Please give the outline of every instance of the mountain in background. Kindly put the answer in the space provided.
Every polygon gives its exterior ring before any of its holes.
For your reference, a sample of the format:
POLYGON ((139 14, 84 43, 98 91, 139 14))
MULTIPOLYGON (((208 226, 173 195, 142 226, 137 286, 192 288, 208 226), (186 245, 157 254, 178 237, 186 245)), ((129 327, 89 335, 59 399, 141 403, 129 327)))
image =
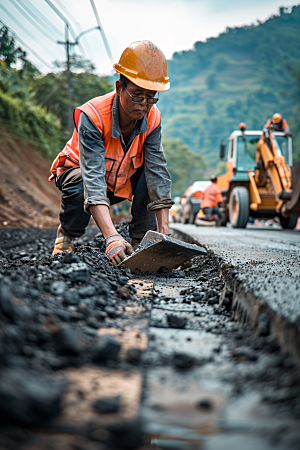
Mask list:
POLYGON ((297 76, 299 85, 300 59, 300 5, 292 8, 280 8, 279 15, 273 16, 264 23, 236 28, 229 28, 216 38, 211 38, 204 42, 196 42, 192 50, 175 53, 171 61, 168 61, 168 71, 172 88, 161 96, 159 105, 162 115, 164 136, 174 139, 181 139, 193 152, 203 155, 208 167, 215 167, 219 159, 219 145, 222 138, 226 138, 242 121, 247 123, 247 128, 261 130, 267 119, 275 112, 280 112, 290 122, 296 140, 294 148, 296 159, 300 159, 299 120, 294 120, 295 113, 299 114, 299 87, 296 80, 297 76))

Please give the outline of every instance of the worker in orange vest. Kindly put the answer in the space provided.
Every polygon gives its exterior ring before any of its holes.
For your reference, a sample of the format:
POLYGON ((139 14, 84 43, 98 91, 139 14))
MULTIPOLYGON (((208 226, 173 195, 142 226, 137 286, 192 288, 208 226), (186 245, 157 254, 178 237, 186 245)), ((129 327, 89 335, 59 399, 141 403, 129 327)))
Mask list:
POLYGON ((158 91, 166 91, 170 88, 166 59, 162 51, 150 41, 137 41, 126 48, 114 68, 121 78, 116 81, 116 90, 106 95, 94 98, 74 110, 75 130, 71 138, 52 164, 50 179, 55 179, 56 184, 62 193, 62 198, 59 227, 53 253, 74 250, 73 239, 83 235, 92 215, 106 242, 106 256, 116 265, 133 253, 133 247, 140 242, 146 231, 158 229, 162 233, 169 233, 168 223, 169 209, 174 203, 171 197, 171 181, 161 143, 161 116, 156 104, 158 100, 158 91), (132 220, 129 226, 130 244, 118 234, 112 222, 109 212, 109 207, 126 199, 132 200, 132 220))
POLYGON ((201 217, 201 213, 197 215, 200 219, 204 217, 205 219, 210 220, 216 220, 219 226, 223 217, 223 216, 218 206, 219 203, 222 203, 223 199, 220 188, 217 185, 217 177, 213 174, 210 179, 211 179, 211 184, 204 190, 203 197, 201 201, 201 209, 205 216, 201 217))
POLYGON ((268 119, 268 120, 264 126, 264 128, 271 128, 275 131, 280 131, 284 132, 286 136, 289 136, 290 132, 289 127, 287 121, 283 118, 282 118, 281 114, 277 113, 275 113, 272 118, 273 119, 268 119))

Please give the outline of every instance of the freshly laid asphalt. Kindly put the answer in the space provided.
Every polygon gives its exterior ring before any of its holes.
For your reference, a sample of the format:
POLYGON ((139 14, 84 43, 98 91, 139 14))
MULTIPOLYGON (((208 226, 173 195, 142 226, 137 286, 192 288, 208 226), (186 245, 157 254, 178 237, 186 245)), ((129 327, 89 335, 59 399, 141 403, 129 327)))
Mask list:
MULTIPOLYGON (((242 293, 238 293, 242 304, 244 299, 248 296, 247 305, 247 311, 252 308, 252 316, 257 315, 257 310, 263 308, 263 312, 268 311, 272 317, 274 333, 278 335, 283 347, 288 350, 290 346, 299 349, 300 315, 300 230, 282 230, 279 225, 260 227, 248 225, 246 229, 235 229, 230 226, 217 228, 213 227, 198 227, 194 225, 172 224, 173 235, 177 232, 185 234, 204 246, 219 259, 221 270, 225 273, 229 274, 234 282, 233 291, 237 291, 236 287, 242 288, 242 293), (257 299, 259 300, 259 305, 254 306, 257 299)), ((250 320, 257 322, 257 317, 250 317, 250 320)), ((295 357, 299 360, 299 350, 295 357)))
POLYGON ((232 267, 235 271, 235 277, 242 282, 244 287, 269 305, 272 310, 286 318, 292 323, 300 323, 300 230, 282 230, 278 228, 268 227, 260 228, 253 226, 249 226, 245 229, 235 229, 229 226, 220 228, 210 227, 199 227, 191 225, 172 224, 172 229, 181 231, 189 235, 203 245, 217 256, 222 258, 222 263, 232 267))

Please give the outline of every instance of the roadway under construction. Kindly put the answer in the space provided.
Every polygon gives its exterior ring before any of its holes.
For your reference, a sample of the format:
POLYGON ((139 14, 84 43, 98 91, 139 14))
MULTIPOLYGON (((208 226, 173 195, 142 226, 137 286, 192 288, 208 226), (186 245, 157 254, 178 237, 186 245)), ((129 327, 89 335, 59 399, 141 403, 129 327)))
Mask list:
MULTIPOLYGON (((64 449, 228 449, 294 449, 299 448, 300 389, 299 316, 299 247, 300 231, 282 230, 277 225, 264 229, 251 226, 244 230, 173 224, 172 236, 194 244, 199 243, 207 252, 194 259, 192 267, 173 271, 163 268, 156 274, 116 268, 105 259, 103 238, 91 226, 86 236, 78 240, 74 253, 50 257, 55 231, 43 229, 2 229, 0 233, 0 307, 1 332, 0 411, 1 420, 0 448, 25 450, 64 449)), ((127 228, 125 223, 118 226, 118 231, 126 238, 127 228)))

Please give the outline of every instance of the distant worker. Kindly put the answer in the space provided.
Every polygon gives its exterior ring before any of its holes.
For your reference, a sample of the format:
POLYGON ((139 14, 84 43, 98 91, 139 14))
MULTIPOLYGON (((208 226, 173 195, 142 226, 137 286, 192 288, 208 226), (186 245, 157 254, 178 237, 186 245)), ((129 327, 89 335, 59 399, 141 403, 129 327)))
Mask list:
POLYGON ((223 198, 219 186, 217 186, 217 177, 213 174, 210 179, 212 183, 204 190, 203 197, 201 201, 201 208, 197 216, 195 223, 197 224, 197 219, 202 219, 211 221, 215 220, 217 222, 217 226, 220 226, 223 216, 218 206, 218 204, 223 202, 223 198))
POLYGON ((74 111, 75 130, 72 137, 52 164, 50 179, 54 179, 62 194, 60 221, 54 248, 53 255, 60 252, 74 250, 73 239, 83 235, 92 215, 106 242, 106 255, 115 266, 130 255, 148 230, 155 230, 167 234, 169 230, 168 225, 169 209, 174 203, 171 197, 171 181, 161 142, 161 115, 156 105, 158 98, 157 91, 167 91, 170 86, 165 55, 156 45, 149 41, 136 41, 125 49, 114 69, 121 76, 116 82, 116 89, 108 94, 91 99, 74 111), (132 219, 129 225, 130 244, 119 234, 112 222, 109 212, 110 205, 117 204, 126 199, 132 201, 132 219))
POLYGON ((284 132, 287 137, 290 133, 289 127, 287 121, 283 118, 282 118, 281 114, 277 113, 275 113, 272 118, 273 119, 268 119, 268 120, 264 126, 264 128, 270 128, 270 127, 275 131, 279 131, 284 132))

